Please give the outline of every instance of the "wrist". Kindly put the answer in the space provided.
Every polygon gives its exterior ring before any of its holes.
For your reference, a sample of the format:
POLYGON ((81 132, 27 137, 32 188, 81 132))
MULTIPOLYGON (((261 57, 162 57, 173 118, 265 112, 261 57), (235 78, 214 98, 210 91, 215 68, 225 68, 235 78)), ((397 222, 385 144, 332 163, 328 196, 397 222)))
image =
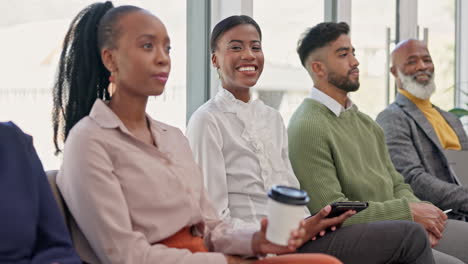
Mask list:
POLYGON ((252 236, 251 245, 252 251, 254 255, 259 255, 261 254, 260 245, 260 232, 256 231, 252 236))

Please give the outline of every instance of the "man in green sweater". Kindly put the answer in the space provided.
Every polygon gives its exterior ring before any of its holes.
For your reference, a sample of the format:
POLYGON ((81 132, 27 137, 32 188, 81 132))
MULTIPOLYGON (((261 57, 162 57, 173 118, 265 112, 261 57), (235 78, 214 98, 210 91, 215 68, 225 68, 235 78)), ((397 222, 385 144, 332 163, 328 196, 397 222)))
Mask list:
POLYGON ((314 84, 310 96, 303 101, 290 120, 288 131, 290 160, 295 173, 299 180, 302 188, 308 191, 311 199, 309 206, 310 212, 315 212, 326 205, 338 201, 368 201, 370 207, 345 221, 345 225, 385 220, 410 220, 420 223, 426 230, 432 245, 436 246, 435 257, 437 263, 461 263, 457 258, 468 264, 468 255, 465 248, 468 243, 468 227, 464 227, 466 236, 462 237, 457 234, 460 230, 447 221, 447 217, 440 209, 429 203, 420 201, 414 194, 410 186, 404 183, 404 179, 395 169, 389 156, 382 128, 369 117, 359 111, 349 98, 348 93, 359 89, 359 63, 355 56, 349 35, 349 25, 343 23, 321 23, 306 31, 299 43, 297 50, 302 63, 310 75, 314 84))

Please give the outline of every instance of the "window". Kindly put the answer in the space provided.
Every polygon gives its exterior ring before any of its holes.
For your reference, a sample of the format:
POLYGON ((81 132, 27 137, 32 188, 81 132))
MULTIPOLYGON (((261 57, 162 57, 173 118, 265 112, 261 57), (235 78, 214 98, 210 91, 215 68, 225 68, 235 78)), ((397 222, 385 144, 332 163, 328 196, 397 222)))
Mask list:
MULTIPOLYGON (((356 103, 359 109, 373 118, 386 107, 386 95, 387 89, 386 82, 386 78, 389 78, 390 98, 390 103, 394 97, 394 80, 389 71, 386 65, 387 58, 386 54, 387 46, 387 39, 386 34, 387 28, 390 28, 392 39, 395 37, 395 25, 396 1, 352 0, 351 40, 356 50, 356 56, 360 63, 359 67, 360 71, 360 87, 358 91, 350 94, 354 103, 356 103)), ((391 45, 390 50, 395 46, 391 45)))
POLYGON ((311 79, 306 71, 302 66, 299 58, 296 52, 297 43, 301 35, 306 29, 315 25, 323 21, 324 5, 324 0, 295 0, 294 2, 282 1, 273 2, 268 0, 253 0, 253 14, 254 18, 261 27, 263 36, 262 45, 265 58, 265 64, 263 73, 259 80, 255 90, 257 94, 265 103, 278 109, 287 125, 291 116, 304 98, 308 96, 313 85, 311 79))
POLYGON ((165 88, 165 92, 161 96, 154 98, 150 98, 147 107, 147 112, 155 119, 179 128, 184 132, 186 125, 186 32, 186 0, 174 0, 170 1, 158 0, 143 0, 141 1, 135 1, 134 5, 137 5, 150 11, 162 20, 165 25, 171 40, 171 60, 172 66, 170 76, 165 88))
POLYGON ((420 32, 420 39, 423 39, 424 28, 428 28, 428 48, 433 60, 435 71, 436 92, 431 98, 431 102, 445 110, 452 109, 454 105, 455 75, 455 49, 454 45, 455 41, 455 0, 448 1, 427 0, 418 2, 418 21, 420 32))
MULTIPOLYGON (((52 88, 61 49, 61 43, 72 18, 87 5, 96 1, 92 0, 47 0, 39 1, 18 0, 0 4, 3 14, 0 18, 0 34, 2 38, 0 45, 0 70, 3 74, 0 86, 0 121, 12 120, 26 132, 34 137, 34 144, 46 170, 51 169, 58 169, 60 165, 60 159, 54 155, 54 148, 52 138, 51 112, 52 108, 52 88)), ((185 10, 186 0, 180 0, 168 1, 160 0, 131 1, 131 4, 147 9, 159 17, 165 24, 171 39, 172 72, 164 94, 158 98, 151 98, 147 108, 148 113, 157 119, 185 130, 185 53, 186 37, 185 10)), ((127 4, 129 1, 114 1, 114 5, 127 4)))

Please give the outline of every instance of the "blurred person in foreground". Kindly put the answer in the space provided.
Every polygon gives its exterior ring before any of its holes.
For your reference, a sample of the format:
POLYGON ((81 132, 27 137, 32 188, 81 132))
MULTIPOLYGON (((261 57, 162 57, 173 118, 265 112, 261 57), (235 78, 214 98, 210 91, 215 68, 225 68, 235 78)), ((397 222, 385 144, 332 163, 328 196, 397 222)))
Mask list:
POLYGON ((17 264, 82 264, 74 249, 62 215, 54 198, 44 170, 32 143, 32 137, 24 133, 12 122, 0 123, 0 211, 3 217, 0 221, 0 263, 17 264))

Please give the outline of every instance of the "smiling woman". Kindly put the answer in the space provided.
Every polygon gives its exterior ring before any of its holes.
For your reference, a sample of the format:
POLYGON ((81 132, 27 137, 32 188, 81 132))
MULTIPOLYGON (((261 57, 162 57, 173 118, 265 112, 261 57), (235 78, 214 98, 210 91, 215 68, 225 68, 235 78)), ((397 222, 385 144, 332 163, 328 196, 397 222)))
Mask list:
POLYGON ((250 100, 250 93, 249 88, 255 85, 263 70, 264 58, 261 43, 261 31, 257 23, 251 18, 247 16, 237 16, 229 20, 224 20, 216 27, 213 30, 211 41, 212 63, 217 70, 221 81, 222 87, 230 92, 242 101, 247 102, 250 100))

